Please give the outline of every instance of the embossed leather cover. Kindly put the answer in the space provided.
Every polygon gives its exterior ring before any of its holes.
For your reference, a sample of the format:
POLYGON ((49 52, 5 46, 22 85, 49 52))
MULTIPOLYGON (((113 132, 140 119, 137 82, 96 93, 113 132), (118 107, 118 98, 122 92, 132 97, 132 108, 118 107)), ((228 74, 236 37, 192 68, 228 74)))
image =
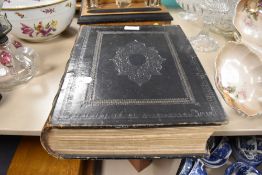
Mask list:
POLYGON ((218 124, 222 123, 226 120, 224 112, 212 87, 198 59, 185 35, 179 26, 140 26, 138 30, 124 30, 124 26, 116 27, 93 27, 83 26, 74 47, 58 93, 48 123, 53 126, 58 127, 84 127, 89 128, 112 127, 116 128, 133 127, 152 127, 182 125, 209 124, 218 124))

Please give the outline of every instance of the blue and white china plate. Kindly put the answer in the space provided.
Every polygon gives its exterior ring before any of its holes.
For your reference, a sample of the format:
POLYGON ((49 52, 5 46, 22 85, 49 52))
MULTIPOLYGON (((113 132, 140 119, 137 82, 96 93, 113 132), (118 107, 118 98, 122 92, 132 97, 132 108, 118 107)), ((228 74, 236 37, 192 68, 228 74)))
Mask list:
POLYGON ((199 159, 197 159, 194 165, 189 174, 190 175, 207 175, 207 174, 204 163, 199 159))
POLYGON ((193 167, 195 163, 196 159, 192 158, 183 158, 181 162, 179 168, 177 172, 177 175, 188 175, 193 167))
POLYGON ((244 162, 250 165, 255 167, 260 165, 262 162, 262 137, 257 136, 246 136, 244 137, 237 137, 234 141, 232 148, 233 150, 233 154, 236 160, 239 161, 244 162))
POLYGON ((182 160, 179 168, 177 172, 177 175, 207 175, 207 173, 203 162, 199 159, 190 158, 186 158, 182 160))
POLYGON ((225 175, 262 175, 258 170, 251 166, 243 162, 236 162, 232 164, 225 170, 225 175))
POLYGON ((211 143, 210 155, 207 156, 201 159, 206 166, 210 168, 217 168, 222 166, 226 163, 230 156, 232 152, 232 150, 231 146, 228 141, 227 138, 223 137, 225 138, 217 138, 210 141, 214 143, 211 143))
POLYGON ((225 165, 228 160, 229 159, 222 159, 215 163, 214 162, 210 163, 211 162, 206 162, 202 159, 201 159, 205 166, 209 168, 218 168, 224 165, 225 165))

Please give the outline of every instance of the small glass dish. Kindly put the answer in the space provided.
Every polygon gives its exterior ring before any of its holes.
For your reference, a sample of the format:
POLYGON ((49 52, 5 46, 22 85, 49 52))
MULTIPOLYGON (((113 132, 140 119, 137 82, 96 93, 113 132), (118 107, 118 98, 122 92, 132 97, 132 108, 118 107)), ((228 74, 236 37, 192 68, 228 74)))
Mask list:
POLYGON ((33 49, 26 47, 25 47, 20 43, 17 41, 12 41, 8 39, 7 34, 7 33, 11 31, 11 25, 7 19, 3 16, 0 16, 0 92, 5 91, 11 90, 12 89, 16 86, 20 84, 24 83, 28 81, 35 75, 38 65, 38 55, 33 49))
POLYGON ((16 48, 10 43, 11 44, 0 45, 0 91, 6 91, 11 90, 16 86, 20 84, 24 83, 30 80, 36 73, 38 65, 37 63, 38 55, 33 49, 26 47, 22 47, 16 48))

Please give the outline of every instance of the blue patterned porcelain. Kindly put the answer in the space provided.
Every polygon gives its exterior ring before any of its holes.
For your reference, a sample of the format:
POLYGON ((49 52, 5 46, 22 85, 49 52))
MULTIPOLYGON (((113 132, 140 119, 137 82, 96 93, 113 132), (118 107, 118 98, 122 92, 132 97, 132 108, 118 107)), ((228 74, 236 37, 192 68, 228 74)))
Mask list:
POLYGON ((244 137, 239 137, 235 138, 232 148, 233 148, 233 154, 236 160, 239 161, 244 162, 250 165, 255 167, 260 165, 262 162, 262 137, 250 136, 246 136, 244 137))
POLYGON ((178 170, 177 175, 188 175, 193 167, 195 163, 195 159, 193 158, 186 158, 182 159, 182 160, 178 170))
POLYGON ((225 171, 225 175, 262 175, 258 170, 251 166, 243 162, 238 162, 231 164, 225 171))
POLYGON ((205 165, 206 167, 211 168, 218 168, 224 165, 225 165, 228 160, 229 159, 222 159, 216 162, 217 163, 211 162, 213 163, 204 162, 202 158, 202 161, 205 165))
POLYGON ((177 175, 207 175, 207 173, 205 169, 204 164, 200 159, 188 158, 186 158, 182 160, 180 166, 178 170, 177 175))
POLYGON ((207 156, 201 159, 206 166, 210 168, 217 168, 222 166, 226 163, 230 156, 232 152, 231 146, 228 141, 227 138, 223 137, 225 138, 215 138, 211 140, 211 144, 210 155, 207 156))
POLYGON ((199 159, 197 159, 192 169, 189 174, 190 175, 207 175, 207 173, 203 162, 199 159))

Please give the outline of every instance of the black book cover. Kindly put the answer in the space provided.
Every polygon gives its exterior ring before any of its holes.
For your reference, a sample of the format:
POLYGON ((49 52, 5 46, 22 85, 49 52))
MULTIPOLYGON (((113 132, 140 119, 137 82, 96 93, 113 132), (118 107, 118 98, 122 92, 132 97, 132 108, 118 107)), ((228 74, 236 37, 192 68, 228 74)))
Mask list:
POLYGON ((49 124, 56 127, 99 128, 126 128, 149 127, 171 126, 178 125, 189 125, 220 124, 225 122, 226 118, 223 110, 205 72, 185 35, 179 26, 144 26, 128 29, 124 26, 100 27, 83 26, 74 47, 58 92, 49 120, 49 124))

